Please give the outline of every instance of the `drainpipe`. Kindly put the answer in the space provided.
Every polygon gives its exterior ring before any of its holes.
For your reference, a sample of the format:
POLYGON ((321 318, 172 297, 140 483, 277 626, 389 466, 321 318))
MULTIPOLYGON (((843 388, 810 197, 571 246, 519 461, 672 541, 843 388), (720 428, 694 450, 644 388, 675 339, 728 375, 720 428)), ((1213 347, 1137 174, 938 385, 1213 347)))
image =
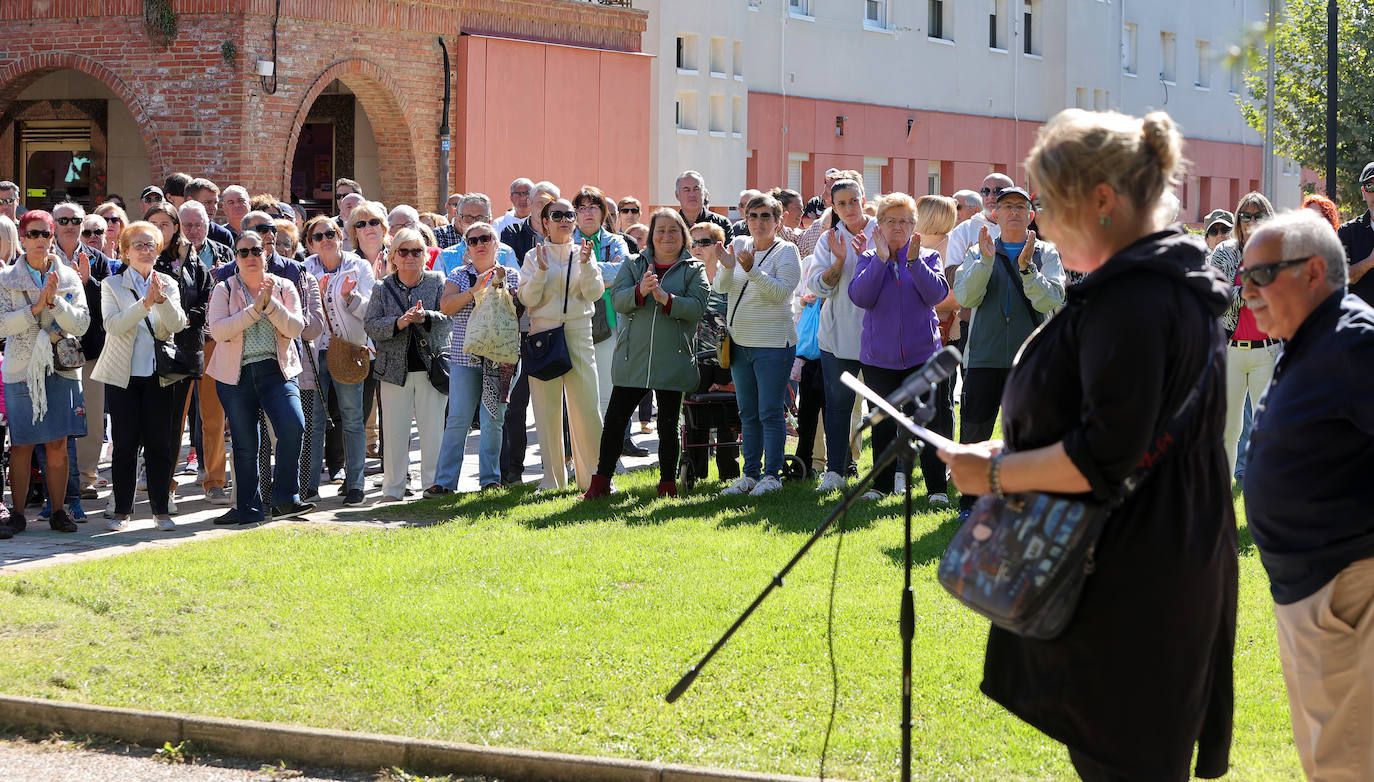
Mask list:
POLYGON ((1011 28, 1013 33, 1012 48, 1009 54, 1012 59, 1013 93, 1012 97, 1014 130, 1013 135, 1014 156, 1008 174, 1014 183, 1021 184, 1017 179, 1019 160, 1019 63, 1022 57, 1023 46, 1020 42, 1021 35, 1024 31, 1019 20, 1018 9, 1013 7, 1009 9, 1011 28))
POLYGON ((451 71, 448 51, 444 40, 441 35, 437 40, 442 51, 444 82, 444 92, 441 124, 439 128, 439 152, 438 197, 439 211, 442 215, 448 196, 450 175, 451 133, 449 122, 451 106, 451 71))

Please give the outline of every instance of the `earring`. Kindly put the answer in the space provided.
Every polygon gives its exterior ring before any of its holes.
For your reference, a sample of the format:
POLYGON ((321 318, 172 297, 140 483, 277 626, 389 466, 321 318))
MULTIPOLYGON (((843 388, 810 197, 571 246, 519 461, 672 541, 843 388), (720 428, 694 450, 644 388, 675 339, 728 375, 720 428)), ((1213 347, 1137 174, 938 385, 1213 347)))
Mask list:
POLYGON ((1110 226, 1111 220, 1110 215, 1101 215, 1099 221, 1099 226, 1106 227, 1110 226))

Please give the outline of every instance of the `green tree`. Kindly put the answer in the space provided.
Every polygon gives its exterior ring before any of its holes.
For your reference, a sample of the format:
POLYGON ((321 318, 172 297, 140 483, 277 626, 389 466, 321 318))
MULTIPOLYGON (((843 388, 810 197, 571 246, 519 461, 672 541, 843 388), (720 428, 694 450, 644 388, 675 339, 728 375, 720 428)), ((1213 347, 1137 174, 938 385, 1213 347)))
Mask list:
MULTIPOLYGON (((1327 0, 1289 0, 1273 32, 1275 65, 1275 152, 1321 173, 1324 181, 1326 166, 1327 0)), ((1363 166, 1374 159, 1374 33, 1374 5, 1367 0, 1338 0, 1340 19, 1337 45, 1339 96, 1337 120, 1336 193, 1332 197, 1344 212, 1358 214, 1365 210, 1357 184, 1363 166)), ((1240 99, 1241 109, 1249 125, 1262 134, 1265 126, 1267 50, 1261 40, 1245 63, 1245 97, 1240 99)))

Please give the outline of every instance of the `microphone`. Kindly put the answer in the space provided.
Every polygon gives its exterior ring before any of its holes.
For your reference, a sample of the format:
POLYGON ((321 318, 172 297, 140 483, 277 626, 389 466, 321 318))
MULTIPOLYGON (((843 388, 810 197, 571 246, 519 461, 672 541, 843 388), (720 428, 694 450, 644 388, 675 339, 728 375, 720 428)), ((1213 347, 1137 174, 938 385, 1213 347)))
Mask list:
MULTIPOLYGON (((895 408, 899 408, 920 397, 953 374, 960 366, 962 358, 956 347, 947 346, 936 354, 918 370, 909 375, 898 389, 886 400, 895 408)), ((877 408, 864 419, 864 426, 871 426, 889 417, 885 411, 877 408)))

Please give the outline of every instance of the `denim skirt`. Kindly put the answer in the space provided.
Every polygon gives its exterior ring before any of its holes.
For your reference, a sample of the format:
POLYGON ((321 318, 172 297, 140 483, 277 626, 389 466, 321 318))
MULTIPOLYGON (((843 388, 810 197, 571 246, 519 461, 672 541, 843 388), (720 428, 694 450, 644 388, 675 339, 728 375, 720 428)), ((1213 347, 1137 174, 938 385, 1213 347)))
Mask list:
POLYGON ((4 394, 11 445, 35 445, 54 441, 70 436, 84 436, 86 432, 86 414, 82 389, 79 381, 54 372, 45 379, 47 410, 43 418, 34 423, 32 401, 26 382, 4 383, 4 394))

